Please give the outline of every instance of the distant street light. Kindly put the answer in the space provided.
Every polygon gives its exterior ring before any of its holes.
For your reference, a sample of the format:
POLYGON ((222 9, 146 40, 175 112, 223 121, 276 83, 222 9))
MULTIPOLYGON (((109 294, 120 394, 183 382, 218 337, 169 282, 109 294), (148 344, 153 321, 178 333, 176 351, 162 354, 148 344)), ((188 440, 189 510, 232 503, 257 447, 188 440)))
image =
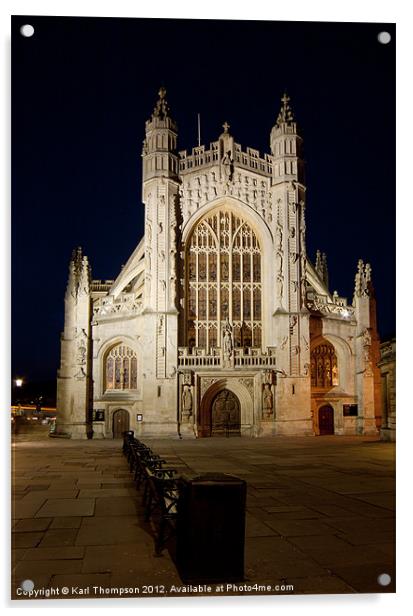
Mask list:
POLYGON ((15 380, 15 384, 18 388, 22 387, 23 383, 23 379, 21 378, 16 378, 15 380))

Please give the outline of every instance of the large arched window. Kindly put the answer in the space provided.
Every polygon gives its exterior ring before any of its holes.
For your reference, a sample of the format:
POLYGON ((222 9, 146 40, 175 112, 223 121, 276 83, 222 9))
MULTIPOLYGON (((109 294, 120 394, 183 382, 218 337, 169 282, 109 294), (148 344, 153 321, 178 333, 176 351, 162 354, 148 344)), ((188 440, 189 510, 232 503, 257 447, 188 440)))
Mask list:
POLYGON ((130 390, 137 389, 137 355, 131 348, 123 344, 118 344, 112 348, 106 356, 105 363, 105 386, 106 390, 130 390))
POLYGON ((333 345, 326 341, 314 348, 311 353, 311 382, 313 387, 327 389, 332 387, 338 385, 338 374, 337 357, 333 345))
POLYGON ((187 289, 187 346, 207 348, 221 346, 221 329, 227 318, 232 325, 234 345, 240 347, 262 347, 262 293, 261 250, 257 237, 248 223, 241 217, 228 210, 220 210, 208 215, 197 224, 191 236, 187 253, 186 269, 187 289))

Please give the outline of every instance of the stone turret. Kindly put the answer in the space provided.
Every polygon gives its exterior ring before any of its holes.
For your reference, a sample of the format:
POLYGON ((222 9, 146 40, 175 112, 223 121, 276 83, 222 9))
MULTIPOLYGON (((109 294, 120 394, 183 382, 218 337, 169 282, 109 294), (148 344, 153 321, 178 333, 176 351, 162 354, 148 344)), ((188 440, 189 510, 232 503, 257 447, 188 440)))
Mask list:
POLYGON ((91 390, 91 301, 90 294, 91 270, 87 256, 83 255, 81 247, 73 251, 69 266, 68 281, 65 296, 65 315, 64 330, 61 337, 61 361, 57 383, 57 407, 56 436, 63 436, 77 438, 86 438, 91 432, 90 404, 91 390))
POLYGON ((143 160, 143 176, 144 182, 152 178, 161 177, 167 177, 177 179, 178 171, 178 160, 176 152, 177 142, 177 126, 170 114, 170 109, 166 99, 166 90, 162 86, 159 91, 159 97, 151 116, 145 125, 145 138, 143 144, 142 156, 143 160))
POLYGON ((380 427, 381 417, 380 371, 377 365, 380 358, 380 342, 377 329, 376 304, 374 289, 372 279, 372 271, 369 263, 364 264, 363 260, 359 259, 355 279, 353 302, 357 324, 355 344, 356 356, 356 387, 358 399, 359 412, 357 429, 360 434, 376 434, 380 427))
POLYGON ((160 88, 157 102, 150 118, 145 125, 145 138, 142 156, 143 164, 143 200, 145 207, 145 283, 144 304, 145 334, 143 359, 146 370, 143 386, 145 403, 143 408, 146 426, 154 425, 154 432, 158 424, 162 424, 165 432, 176 433, 176 419, 177 397, 175 378, 177 367, 177 323, 178 313, 177 306, 179 291, 178 261, 179 223, 179 192, 180 181, 178 177, 177 137, 178 131, 167 102, 165 88, 160 88))
POLYGON ((297 124, 294 118, 293 112, 289 104, 290 99, 285 92, 281 99, 282 105, 275 124, 271 131, 270 142, 271 152, 274 158, 274 183, 290 180, 304 183, 304 163, 302 159, 302 139, 298 132, 297 124))
POLYGON ((306 288, 306 240, 304 166, 302 155, 302 142, 290 103, 290 99, 285 93, 281 99, 281 106, 276 122, 271 131, 270 143, 273 160, 273 173, 271 181, 272 209, 275 214, 274 248, 275 252, 275 297, 274 330, 277 334, 277 365, 286 377, 278 379, 277 396, 277 432, 282 433, 286 425, 285 421, 293 410, 289 405, 294 401, 297 408, 303 409, 300 428, 303 433, 312 433, 312 421, 310 415, 310 379, 308 375, 309 355, 309 317, 305 302, 306 288))

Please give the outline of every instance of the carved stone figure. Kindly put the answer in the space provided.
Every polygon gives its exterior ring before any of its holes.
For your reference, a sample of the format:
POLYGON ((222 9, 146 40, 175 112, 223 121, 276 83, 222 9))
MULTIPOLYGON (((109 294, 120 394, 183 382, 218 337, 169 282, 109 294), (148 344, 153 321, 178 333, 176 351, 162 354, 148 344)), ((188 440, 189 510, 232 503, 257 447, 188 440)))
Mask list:
POLYGON ((280 300, 280 302, 283 296, 283 279, 282 275, 278 275, 277 278, 277 293, 280 300))
POLYGON ((192 411, 192 397, 191 388, 188 386, 184 386, 182 396, 182 411, 185 413, 190 415, 192 411))
POLYGON ((279 249, 276 254, 276 269, 277 273, 281 274, 282 272, 283 259, 283 255, 281 251, 279 249))
POLYGON ((273 371, 271 370, 265 370, 263 374, 263 380, 264 384, 272 385, 273 381, 273 371))
POLYGON ((77 357, 77 363, 82 365, 86 363, 86 354, 87 350, 86 347, 85 342, 82 338, 79 343, 77 357))
POLYGON ((233 162, 231 157, 231 153, 229 150, 224 156, 222 160, 222 165, 224 177, 224 181, 228 183, 232 181, 233 177, 233 162))
POLYGON ((277 222, 276 235, 276 249, 278 250, 282 250, 282 245, 283 239, 282 228, 280 224, 278 223, 277 222))
POLYGON ((366 328, 362 331, 363 345, 364 347, 372 345, 371 344, 371 336, 368 329, 366 328))
POLYGON ((192 375, 191 371, 186 371, 184 372, 183 373, 183 384, 186 385, 192 385, 192 375))
POLYGON ((231 328, 229 324, 229 322, 228 321, 226 327, 225 325, 224 334, 224 339, 223 343, 224 351, 224 355, 228 358, 230 358, 232 353, 232 333, 231 328))
POLYGON ((272 415, 273 411, 273 396, 271 391, 270 386, 267 382, 264 386, 262 400, 262 404, 263 412, 264 416, 269 417, 272 415))
POLYGON ((150 221, 148 219, 146 229, 147 240, 147 243, 150 244, 152 240, 152 226, 150 221))

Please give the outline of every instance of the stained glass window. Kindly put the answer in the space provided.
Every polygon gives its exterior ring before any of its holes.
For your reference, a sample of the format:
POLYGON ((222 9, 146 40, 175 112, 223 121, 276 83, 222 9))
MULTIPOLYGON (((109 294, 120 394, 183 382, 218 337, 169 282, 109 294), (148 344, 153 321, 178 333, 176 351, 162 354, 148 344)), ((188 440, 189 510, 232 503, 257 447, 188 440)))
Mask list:
POLYGON ((311 353, 311 380, 312 386, 317 388, 328 389, 338 384, 338 372, 337 359, 334 347, 328 341, 315 347, 311 353))
POLYGON ((135 352, 130 347, 120 344, 112 348, 106 356, 105 365, 105 384, 106 390, 112 390, 137 389, 137 357, 135 352))
POLYGON ((259 242, 250 225, 239 216, 235 216, 231 211, 224 209, 209 214, 196 225, 190 238, 187 256, 186 294, 187 328, 187 346, 205 348, 220 347, 223 327, 227 318, 233 326, 234 346, 249 346, 260 347, 262 343, 262 317, 261 250, 259 242))

